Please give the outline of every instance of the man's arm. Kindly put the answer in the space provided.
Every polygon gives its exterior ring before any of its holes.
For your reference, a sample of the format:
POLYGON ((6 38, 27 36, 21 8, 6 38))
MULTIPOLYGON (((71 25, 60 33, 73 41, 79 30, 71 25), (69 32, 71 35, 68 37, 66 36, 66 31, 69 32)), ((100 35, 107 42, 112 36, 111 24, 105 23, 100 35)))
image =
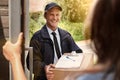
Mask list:
MULTIPOLYGON (((43 75, 45 75, 44 66, 45 68, 45 63, 43 62, 43 58, 41 50, 41 45, 39 41, 35 38, 33 37, 30 42, 30 47, 33 47, 33 68, 34 78, 42 78, 43 75)), ((27 60, 27 66, 29 70, 29 55, 28 53, 27 60)))
POLYGON ((69 32, 70 37, 69 35, 69 40, 72 51, 76 51, 76 53, 82 53, 83 52, 82 49, 79 48, 77 44, 76 44, 74 40, 70 34, 69 32))

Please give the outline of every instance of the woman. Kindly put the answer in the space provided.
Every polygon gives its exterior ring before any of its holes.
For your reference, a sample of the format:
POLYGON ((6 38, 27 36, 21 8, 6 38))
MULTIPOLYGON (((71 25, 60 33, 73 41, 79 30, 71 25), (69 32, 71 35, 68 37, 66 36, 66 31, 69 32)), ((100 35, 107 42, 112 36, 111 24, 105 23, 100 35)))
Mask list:
POLYGON ((91 40, 94 45, 94 50, 98 57, 98 62, 93 68, 89 69, 86 69, 91 72, 78 77, 77 80, 120 80, 120 48, 120 0, 97 0, 96 4, 93 11, 91 23, 90 28, 91 26, 91 40))

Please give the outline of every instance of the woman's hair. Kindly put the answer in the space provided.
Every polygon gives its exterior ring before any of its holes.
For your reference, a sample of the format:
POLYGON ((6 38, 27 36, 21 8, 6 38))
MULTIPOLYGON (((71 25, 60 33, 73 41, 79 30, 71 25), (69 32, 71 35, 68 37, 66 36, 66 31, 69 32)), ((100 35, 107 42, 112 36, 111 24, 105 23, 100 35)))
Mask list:
POLYGON ((99 63, 103 63, 109 60, 111 61, 111 65, 115 67, 115 80, 120 80, 120 75, 119 77, 120 71, 120 0, 98 0, 98 1, 95 7, 92 20, 91 25, 91 39, 95 46, 95 51, 96 49, 95 53, 96 53, 98 57, 98 61, 99 63))

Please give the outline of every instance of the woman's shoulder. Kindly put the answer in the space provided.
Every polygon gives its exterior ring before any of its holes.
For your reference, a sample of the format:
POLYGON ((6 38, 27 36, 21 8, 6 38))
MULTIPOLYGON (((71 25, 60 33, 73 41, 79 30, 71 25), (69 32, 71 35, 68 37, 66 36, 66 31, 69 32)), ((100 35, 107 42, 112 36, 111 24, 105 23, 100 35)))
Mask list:
MULTIPOLYGON (((95 73, 87 73, 83 75, 78 76, 76 79, 77 80, 102 80, 105 74, 105 72, 97 72, 95 73)), ((105 80, 113 80, 114 76, 114 73, 111 73, 107 75, 105 80)))

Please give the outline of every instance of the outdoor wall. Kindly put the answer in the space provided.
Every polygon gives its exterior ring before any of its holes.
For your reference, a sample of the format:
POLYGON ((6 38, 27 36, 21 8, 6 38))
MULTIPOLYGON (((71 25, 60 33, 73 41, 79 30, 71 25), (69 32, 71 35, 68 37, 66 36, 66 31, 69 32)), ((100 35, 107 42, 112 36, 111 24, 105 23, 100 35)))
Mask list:
MULTIPOLYGON (((0 0, 0 17, 3 29, 4 34, 7 39, 9 36, 9 22, 8 9, 8 0, 0 0)), ((1 27, 0 29, 2 29, 1 27)))
POLYGON ((0 0, 0 80, 9 80, 9 64, 7 60, 6 60, 2 54, 2 47, 4 44, 6 40, 9 36, 9 21, 8 16, 9 18, 8 13, 8 0, 0 0))

